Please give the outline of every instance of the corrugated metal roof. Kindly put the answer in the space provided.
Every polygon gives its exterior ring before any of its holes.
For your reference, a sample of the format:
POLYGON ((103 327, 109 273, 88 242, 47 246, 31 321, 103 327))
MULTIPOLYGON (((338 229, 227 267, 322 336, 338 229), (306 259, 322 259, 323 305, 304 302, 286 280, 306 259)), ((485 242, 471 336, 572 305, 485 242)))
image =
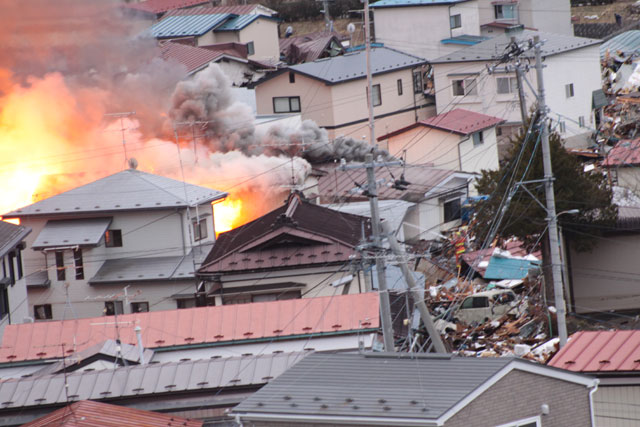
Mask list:
POLYGON ((206 49, 187 45, 180 43, 167 42, 162 44, 160 48, 162 57, 166 60, 174 60, 184 65, 187 69, 187 73, 190 74, 206 66, 211 62, 216 60, 224 56, 226 52, 218 50, 206 49))
POLYGON ((506 121, 504 119, 462 109, 454 109, 454 110, 429 118, 420 122, 424 126, 436 128, 457 133, 463 135, 469 135, 475 132, 496 126, 506 121))
POLYGON ((26 227, 17 225, 0 220, 0 258, 16 247, 32 230, 26 227))
MULTIPOLYGON (((319 335, 343 334, 350 331, 371 330, 379 327, 378 298, 376 293, 360 294, 208 307, 118 315, 120 340, 135 345, 137 341, 133 326, 141 326, 144 347, 152 349, 199 344, 215 344, 241 342, 314 334, 319 335)), ((116 339, 117 332, 112 323, 113 317, 103 317, 6 325, 0 349, 0 363, 57 358, 62 356, 62 346, 79 351, 108 339, 116 339)))
POLYGON ((189 15, 216 14, 230 14, 241 15, 262 14, 266 16, 272 16, 278 13, 277 12, 262 5, 258 4, 247 4, 245 5, 219 6, 213 6, 209 5, 173 10, 164 15, 166 17, 170 16, 189 15))
POLYGON ((611 330, 609 331, 582 331, 572 334, 566 345, 547 363, 551 366, 577 372, 593 373, 634 372, 640 371, 640 330, 611 330))
POLYGON ((604 59, 607 53, 618 56, 618 53, 623 53, 625 57, 631 56, 640 50, 640 30, 632 30, 620 34, 608 40, 601 45, 600 52, 601 59, 604 59))
POLYGON ((99 243, 113 218, 91 218, 89 219, 61 220, 52 220, 48 221, 32 245, 32 249, 39 249, 51 247, 66 246, 94 246, 99 243))
POLYGON ((227 193, 211 189, 132 169, 128 169, 57 195, 5 214, 5 218, 39 215, 74 213, 124 211, 152 209, 162 209, 184 207, 206 203, 226 197, 227 193))
POLYGON ((430 356, 404 355, 330 354, 313 353, 234 408, 233 413, 262 413, 315 414, 332 416, 371 417, 403 419, 436 419, 471 392, 515 360, 511 358, 469 358, 441 355, 430 356))
MULTIPOLYGON (((289 67, 289 69, 313 78, 332 84, 366 77, 366 54, 363 50, 335 57, 320 59, 315 61, 289 67)), ((424 59, 389 48, 385 47, 376 47, 371 49, 371 69, 373 75, 377 75, 387 73, 406 68, 416 67, 427 62, 424 59)))
MULTIPOLYGON (((192 391, 199 391, 262 385, 277 377, 293 365, 304 359, 308 353, 282 353, 252 356, 207 359, 156 364, 134 365, 107 370, 66 373, 68 392, 73 400, 95 400, 150 396, 156 397, 169 394, 192 391)), ((58 374, 0 381, 0 398, 4 403, 0 409, 0 417, 3 410, 36 406, 66 403, 65 376, 58 374)))
POLYGON ((420 6, 447 5, 465 2, 470 0, 380 0, 370 5, 370 8, 374 9, 379 8, 399 7, 420 6))
POLYGON ((151 27, 151 32, 154 38, 163 38, 189 36, 200 36, 215 28, 234 16, 231 14, 208 14, 206 15, 194 15, 170 16, 163 19, 151 27))
POLYGON ((43 426, 84 427, 96 426, 107 427, 124 427, 128 426, 137 427, 141 426, 152 427, 175 427, 179 426, 194 427, 199 427, 203 425, 203 421, 193 420, 171 415, 91 401, 85 400, 67 406, 42 417, 34 421, 24 424, 22 426, 35 427, 43 426))
POLYGON ((490 259, 489 264, 483 276, 486 280, 523 279, 528 275, 530 269, 539 267, 541 261, 536 261, 513 258, 505 258, 493 256, 490 259))
POLYGON ((215 32, 228 31, 237 31, 242 29, 261 17, 268 18, 261 15, 253 14, 251 15, 241 15, 227 21, 223 24, 215 29, 215 32))
MULTIPOLYGON (((490 61, 501 57, 510 41, 510 35, 504 34, 448 54, 435 59, 429 62, 436 64, 441 63, 461 62, 484 61, 490 61)), ((522 39, 528 39, 536 35, 546 42, 542 45, 542 56, 546 57, 601 43, 602 40, 591 39, 558 34, 545 33, 529 30, 524 30, 518 37, 522 39)), ((534 57, 533 49, 523 54, 529 57, 534 57)))

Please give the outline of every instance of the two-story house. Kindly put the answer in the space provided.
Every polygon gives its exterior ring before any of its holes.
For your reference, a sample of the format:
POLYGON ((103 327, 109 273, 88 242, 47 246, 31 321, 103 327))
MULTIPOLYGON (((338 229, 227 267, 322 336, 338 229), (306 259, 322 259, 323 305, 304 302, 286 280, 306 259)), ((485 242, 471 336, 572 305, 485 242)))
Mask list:
POLYGON ((0 275, 0 338, 2 336, 5 326, 9 324, 21 323, 28 320, 29 314, 28 314, 27 291, 22 258, 22 252, 25 247, 24 240, 31 231, 31 229, 26 227, 12 224, 4 221, 0 221, 0 261, 2 264, 0 275))
MULTIPOLYGON (((368 88, 366 76, 366 54, 362 49, 341 56, 331 57, 288 67, 269 74, 263 79, 254 84, 258 114, 279 114, 301 112, 303 120, 310 119, 328 131, 330 139, 340 135, 359 139, 368 134, 368 88)), ((427 62, 423 59, 388 47, 373 47, 371 51, 372 93, 376 128, 381 132, 391 132, 432 115, 434 111, 432 97, 424 96, 422 75, 427 62)))
MULTIPOLYGON (((510 42, 511 35, 501 35, 432 60, 438 114, 460 108, 504 119, 506 122, 498 127, 498 137, 506 138, 522 125, 516 75, 512 68, 501 65, 494 68, 492 73, 488 73, 488 67, 496 65, 510 42)), ((592 108, 592 92, 602 87, 599 50, 600 40, 524 30, 515 36, 517 40, 527 41, 538 35, 542 41, 543 74, 546 92, 546 101, 553 127, 561 135, 568 147, 585 146, 594 126, 594 116, 592 108)), ((536 95, 531 88, 537 88, 534 52, 532 48, 524 53, 530 67, 524 76, 530 84, 524 84, 525 101, 529 109, 535 101, 536 95)))
MULTIPOLYGON (((225 193, 132 169, 128 169, 5 214, 3 218, 18 218, 23 226, 31 228, 33 232, 25 240, 27 248, 23 255, 30 311, 36 320, 77 318, 179 308, 195 306, 197 285, 194 273, 215 240, 212 203, 227 197, 225 193)), ((199 305, 207 303, 199 300, 199 305)))
POLYGON ((195 46, 204 46, 222 43, 239 43, 247 45, 248 59, 278 61, 280 56, 278 33, 278 19, 261 13, 243 14, 224 12, 225 8, 209 7, 203 6, 194 8, 173 10, 164 15, 162 19, 151 27, 150 32, 157 40, 180 40, 184 43, 189 43, 195 46))
POLYGON ((516 26, 521 25, 527 28, 556 34, 573 35, 573 27, 571 21, 571 7, 570 0, 477 0, 481 30, 481 34, 490 37, 503 34, 507 30, 516 26))

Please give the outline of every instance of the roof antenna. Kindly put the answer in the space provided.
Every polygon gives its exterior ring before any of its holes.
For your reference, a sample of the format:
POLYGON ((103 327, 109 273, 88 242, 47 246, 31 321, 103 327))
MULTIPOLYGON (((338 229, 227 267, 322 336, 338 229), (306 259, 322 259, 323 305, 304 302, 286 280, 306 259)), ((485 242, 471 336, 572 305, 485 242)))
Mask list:
POLYGON ((126 148, 126 144, 125 131, 135 129, 137 128, 125 128, 124 123, 124 119, 137 113, 133 112, 120 112, 118 113, 108 113, 103 115, 106 117, 114 117, 120 119, 120 131, 122 135, 122 140, 124 155, 125 165, 128 161, 128 157, 126 148))

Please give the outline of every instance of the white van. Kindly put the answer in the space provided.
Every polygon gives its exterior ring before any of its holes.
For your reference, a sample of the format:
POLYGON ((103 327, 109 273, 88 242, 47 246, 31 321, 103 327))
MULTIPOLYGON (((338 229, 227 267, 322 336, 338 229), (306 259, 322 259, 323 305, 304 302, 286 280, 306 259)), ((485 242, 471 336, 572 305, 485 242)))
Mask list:
POLYGON ((520 314, 518 301, 516 301, 516 296, 513 291, 506 289, 498 289, 494 290, 476 293, 465 298, 454 314, 454 319, 463 323, 469 324, 476 323, 482 323, 496 319, 502 316, 508 312, 512 312, 516 316, 520 314))

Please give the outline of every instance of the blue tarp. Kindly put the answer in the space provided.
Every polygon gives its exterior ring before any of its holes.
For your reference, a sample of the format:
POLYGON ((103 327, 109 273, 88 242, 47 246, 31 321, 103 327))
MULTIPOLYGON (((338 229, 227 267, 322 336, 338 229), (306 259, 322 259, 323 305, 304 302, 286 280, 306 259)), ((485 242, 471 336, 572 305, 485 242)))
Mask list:
POLYGON ((526 277, 530 269, 539 268, 540 264, 540 261, 532 261, 521 259, 507 258, 492 256, 484 275, 484 279, 492 280, 513 279, 522 279, 526 277))

